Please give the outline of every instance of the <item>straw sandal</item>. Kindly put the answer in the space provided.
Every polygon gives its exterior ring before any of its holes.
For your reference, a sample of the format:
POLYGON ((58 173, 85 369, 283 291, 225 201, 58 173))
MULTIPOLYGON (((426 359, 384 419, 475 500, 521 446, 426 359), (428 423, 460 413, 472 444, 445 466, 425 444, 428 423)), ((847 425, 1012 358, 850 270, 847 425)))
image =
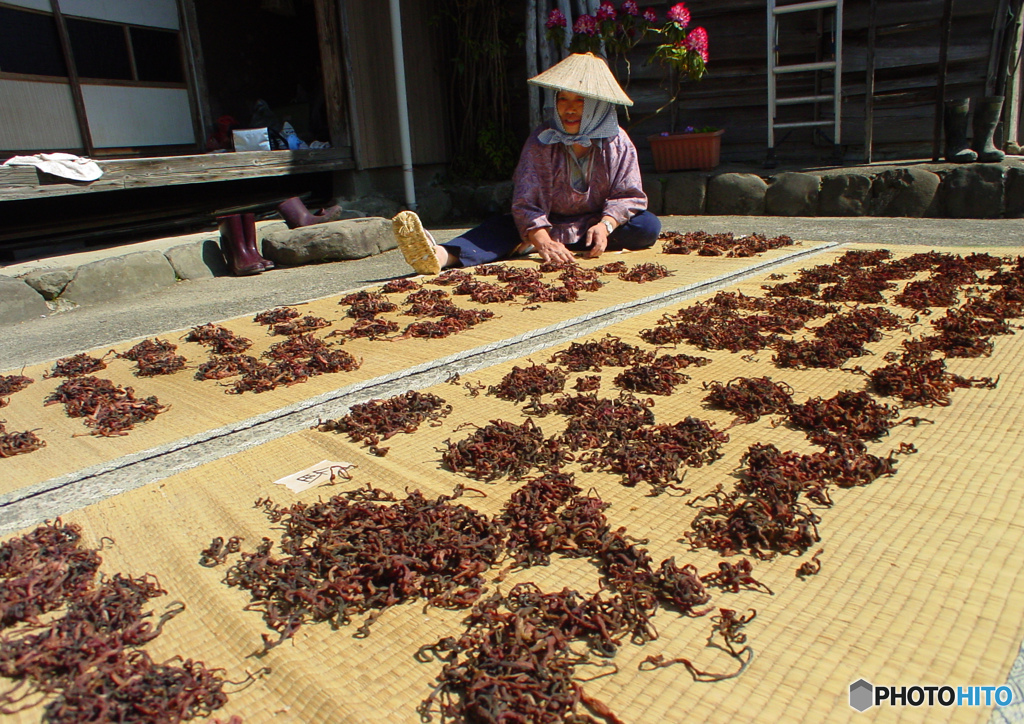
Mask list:
POLYGON ((423 227, 421 220, 415 212, 409 211, 402 211, 393 218, 393 228, 398 246, 408 264, 419 274, 438 274, 442 269, 434 251, 436 244, 430 234, 423 227))

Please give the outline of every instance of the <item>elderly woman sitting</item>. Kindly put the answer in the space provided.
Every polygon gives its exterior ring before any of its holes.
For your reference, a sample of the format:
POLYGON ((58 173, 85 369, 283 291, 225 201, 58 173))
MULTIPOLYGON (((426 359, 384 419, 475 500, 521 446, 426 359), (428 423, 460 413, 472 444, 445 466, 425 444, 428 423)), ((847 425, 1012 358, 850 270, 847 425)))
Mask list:
POLYGON ((494 217, 445 244, 437 245, 414 212, 402 212, 393 219, 397 242, 408 263, 419 273, 430 274, 452 266, 471 266, 535 251, 546 261, 569 261, 576 251, 591 259, 608 250, 641 249, 653 246, 662 228, 658 217, 646 210, 647 198, 642 189, 636 149, 624 130, 618 126, 615 104, 632 105, 602 59, 589 54, 574 54, 528 82, 557 90, 555 112, 551 121, 534 130, 524 147, 514 175, 513 213, 494 217))

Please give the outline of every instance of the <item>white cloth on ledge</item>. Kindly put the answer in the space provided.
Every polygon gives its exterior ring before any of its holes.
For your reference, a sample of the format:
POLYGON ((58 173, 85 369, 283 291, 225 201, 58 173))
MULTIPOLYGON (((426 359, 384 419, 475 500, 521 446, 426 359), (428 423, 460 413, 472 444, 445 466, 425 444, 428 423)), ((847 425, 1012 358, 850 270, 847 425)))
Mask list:
POLYGON ((103 171, 96 162, 88 158, 66 153, 42 153, 31 156, 16 156, 5 161, 3 165, 8 166, 27 165, 34 166, 49 174, 76 181, 93 181, 98 179, 103 175, 103 171))

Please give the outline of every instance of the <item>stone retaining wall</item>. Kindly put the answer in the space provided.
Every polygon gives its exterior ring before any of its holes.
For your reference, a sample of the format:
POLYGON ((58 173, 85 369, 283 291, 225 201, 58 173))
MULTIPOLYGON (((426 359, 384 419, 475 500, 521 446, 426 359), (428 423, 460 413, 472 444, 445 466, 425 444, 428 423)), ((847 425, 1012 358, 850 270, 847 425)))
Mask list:
MULTIPOLYGON (((783 172, 766 178, 754 173, 704 172, 648 173, 642 179, 649 198, 649 210, 659 215, 741 215, 850 217, 854 216, 958 218, 1024 218, 1024 168, 999 164, 972 164, 933 171, 913 165, 874 173, 833 171, 827 174, 783 172)), ((510 181, 473 187, 455 186, 417 190, 420 214, 428 225, 482 216, 509 209, 512 193, 510 181)))
MULTIPOLYGON (((659 215, 726 215, 828 217, 1024 218, 1024 168, 999 164, 972 164, 933 171, 912 165, 873 173, 835 170, 827 174, 783 172, 767 178, 751 173, 682 172, 644 175, 650 210, 659 215)), ((184 279, 198 279, 227 274, 215 233, 162 252, 134 252, 73 267, 43 268, 18 277, 0 275, 0 323, 13 323, 48 314, 55 307, 91 303, 148 292, 184 279)), ((343 203, 355 219, 289 231, 283 223, 261 225, 260 235, 263 254, 282 266, 361 258, 394 248, 388 218, 401 209, 396 201, 375 197, 343 203)), ((476 219, 510 210, 513 185, 508 181, 495 184, 418 188, 418 211, 428 227, 455 221, 469 225, 476 219)))
POLYGON ((993 164, 969 164, 937 173, 913 166, 870 174, 853 172, 822 175, 803 172, 783 172, 766 179, 750 173, 709 173, 687 172, 644 175, 644 187, 649 197, 649 209, 660 215, 718 215, 923 217, 946 218, 1024 218, 1024 169, 993 164))

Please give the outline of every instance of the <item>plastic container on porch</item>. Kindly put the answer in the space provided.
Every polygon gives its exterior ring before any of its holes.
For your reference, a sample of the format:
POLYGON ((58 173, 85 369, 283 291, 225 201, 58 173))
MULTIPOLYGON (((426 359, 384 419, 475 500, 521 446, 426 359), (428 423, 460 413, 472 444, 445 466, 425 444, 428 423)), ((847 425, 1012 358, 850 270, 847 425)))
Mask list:
POLYGON ((700 132, 665 135, 654 135, 648 137, 657 172, 681 170, 710 170, 719 165, 720 161, 721 139, 725 129, 721 129, 711 132, 700 132))

